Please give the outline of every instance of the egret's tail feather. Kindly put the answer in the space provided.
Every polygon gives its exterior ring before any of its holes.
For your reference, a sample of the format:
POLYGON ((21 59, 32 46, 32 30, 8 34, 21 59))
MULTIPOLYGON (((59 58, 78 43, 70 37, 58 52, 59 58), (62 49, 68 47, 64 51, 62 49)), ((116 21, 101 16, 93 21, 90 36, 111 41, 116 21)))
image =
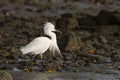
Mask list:
POLYGON ((23 51, 24 53, 24 49, 22 48, 20 48, 20 50, 24 55, 23 51))
POLYGON ((27 54, 24 49, 25 48, 20 48, 20 50, 22 53, 23 54, 27 54))
POLYGON ((54 57, 56 52, 57 53, 58 53, 61 58, 63 57, 60 50, 57 46, 55 47, 56 46, 51 46, 49 49, 50 51, 53 55, 54 57))
POLYGON ((63 58, 63 57, 59 48, 58 47, 54 50, 57 50, 54 52, 58 53, 61 58, 63 58))

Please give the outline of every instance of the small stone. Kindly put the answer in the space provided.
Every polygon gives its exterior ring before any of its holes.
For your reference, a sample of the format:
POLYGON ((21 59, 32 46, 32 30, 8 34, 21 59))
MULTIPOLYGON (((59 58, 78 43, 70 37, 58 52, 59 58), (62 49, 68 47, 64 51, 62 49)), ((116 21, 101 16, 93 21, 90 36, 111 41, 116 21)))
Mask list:
POLYGON ((0 71, 0 80, 13 80, 13 79, 10 73, 4 71, 0 71))

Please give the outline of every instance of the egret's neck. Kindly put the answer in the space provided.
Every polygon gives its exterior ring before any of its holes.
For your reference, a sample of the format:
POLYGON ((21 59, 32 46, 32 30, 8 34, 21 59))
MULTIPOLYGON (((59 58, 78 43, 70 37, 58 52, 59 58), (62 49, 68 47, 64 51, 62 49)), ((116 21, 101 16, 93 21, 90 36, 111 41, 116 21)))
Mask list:
POLYGON ((57 35, 53 32, 50 31, 46 33, 47 35, 51 37, 51 41, 55 42, 56 43, 57 43, 56 36, 57 35))

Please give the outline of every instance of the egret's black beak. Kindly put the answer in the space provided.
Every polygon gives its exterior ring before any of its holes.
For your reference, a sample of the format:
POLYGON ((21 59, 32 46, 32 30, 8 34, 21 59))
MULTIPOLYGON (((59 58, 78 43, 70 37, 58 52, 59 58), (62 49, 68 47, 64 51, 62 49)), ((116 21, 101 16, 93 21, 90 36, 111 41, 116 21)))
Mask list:
POLYGON ((62 32, 58 30, 54 29, 56 30, 52 32, 58 32, 62 34, 62 32))
POLYGON ((62 35, 62 32, 58 30, 54 30, 57 32, 61 33, 62 35))

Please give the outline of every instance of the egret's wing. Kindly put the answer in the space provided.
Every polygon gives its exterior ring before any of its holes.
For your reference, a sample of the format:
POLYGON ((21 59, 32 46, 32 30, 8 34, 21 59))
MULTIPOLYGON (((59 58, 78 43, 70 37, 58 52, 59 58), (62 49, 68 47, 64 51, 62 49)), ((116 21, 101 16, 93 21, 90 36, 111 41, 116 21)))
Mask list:
POLYGON ((51 40, 45 37, 39 37, 37 38, 36 38, 27 45, 21 49, 22 53, 25 54, 32 52, 34 52, 34 53, 39 51, 39 53, 42 53, 48 49, 51 41, 49 41, 51 40))

